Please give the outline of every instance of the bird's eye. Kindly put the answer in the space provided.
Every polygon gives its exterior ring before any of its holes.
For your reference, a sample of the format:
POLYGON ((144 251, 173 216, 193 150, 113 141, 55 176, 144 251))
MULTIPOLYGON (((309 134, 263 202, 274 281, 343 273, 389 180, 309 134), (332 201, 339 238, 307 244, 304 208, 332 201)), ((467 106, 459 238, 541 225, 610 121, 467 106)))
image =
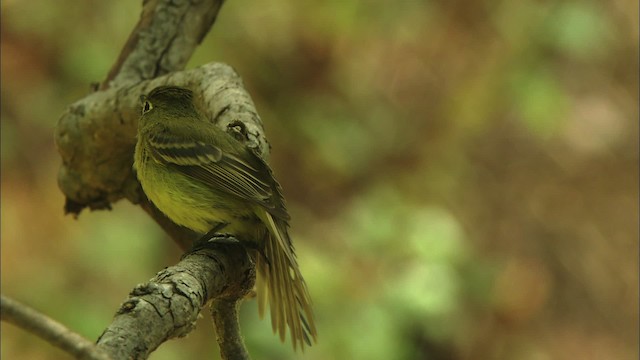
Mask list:
POLYGON ((143 107, 142 114, 146 114, 148 112, 153 108, 152 104, 149 101, 145 101, 143 105, 143 107))

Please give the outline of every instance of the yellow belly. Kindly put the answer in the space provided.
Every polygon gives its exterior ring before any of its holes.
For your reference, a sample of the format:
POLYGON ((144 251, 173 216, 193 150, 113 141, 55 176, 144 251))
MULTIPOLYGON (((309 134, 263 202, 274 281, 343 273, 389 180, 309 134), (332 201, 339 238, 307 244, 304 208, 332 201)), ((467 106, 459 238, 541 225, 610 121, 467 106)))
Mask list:
POLYGON ((206 233, 219 223, 225 223, 229 224, 220 231, 236 235, 252 235, 255 230, 251 228, 260 222, 254 214, 250 204, 205 184, 195 179, 190 178, 174 169, 168 168, 148 158, 148 160, 143 162, 135 161, 139 179, 146 195, 155 206, 175 223, 200 233, 206 233))

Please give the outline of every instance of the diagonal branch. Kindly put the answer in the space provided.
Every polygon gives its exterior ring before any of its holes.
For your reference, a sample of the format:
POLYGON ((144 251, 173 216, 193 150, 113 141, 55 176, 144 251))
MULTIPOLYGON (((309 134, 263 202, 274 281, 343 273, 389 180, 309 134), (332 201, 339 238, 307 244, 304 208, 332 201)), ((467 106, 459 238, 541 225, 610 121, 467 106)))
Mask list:
POLYGON ((101 86, 102 90, 115 86, 116 87, 126 84, 133 84, 146 80, 184 69, 192 54, 211 28, 222 5, 222 0, 189 1, 145 0, 143 4, 143 8, 139 22, 131 33, 118 58, 101 86))
MULTIPOLYGON (((255 279, 255 271, 251 260, 243 246, 238 243, 227 240, 223 242, 211 242, 205 247, 186 254, 177 265, 164 269, 148 282, 137 286, 122 305, 111 323, 98 340, 98 346, 115 359, 144 359, 162 343, 168 339, 186 336, 194 327, 202 307, 207 303, 220 304, 227 309, 235 309, 238 302, 252 289, 255 279)), ((217 335, 223 356, 225 360, 248 359, 243 346, 244 356, 238 356, 237 343, 242 344, 236 317, 234 324, 227 324, 232 331, 217 335)))
POLYGON ((94 344, 78 334, 73 332, 60 323, 17 301, 3 295, 0 295, 0 313, 2 321, 6 321, 22 328, 40 337, 55 346, 67 352, 78 359, 87 360, 110 360, 111 358, 94 344))

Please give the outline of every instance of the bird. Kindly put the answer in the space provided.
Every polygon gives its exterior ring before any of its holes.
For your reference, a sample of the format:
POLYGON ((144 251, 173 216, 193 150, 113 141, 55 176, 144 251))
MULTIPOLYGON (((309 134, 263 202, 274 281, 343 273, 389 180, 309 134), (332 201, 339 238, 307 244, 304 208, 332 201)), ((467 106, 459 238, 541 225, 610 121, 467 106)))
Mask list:
POLYGON ((317 333, 310 295, 296 259, 294 247, 288 232, 290 218, 280 186, 267 163, 253 149, 248 147, 229 133, 209 122, 195 104, 193 91, 183 87, 165 85, 154 89, 146 95, 141 96, 142 114, 139 119, 134 158, 134 169, 144 192, 150 201, 173 222, 204 235, 223 228, 226 233, 235 237, 248 249, 257 249, 251 252, 257 272, 256 287, 259 314, 262 319, 268 304, 273 330, 284 343, 288 327, 294 350, 317 343, 317 333))

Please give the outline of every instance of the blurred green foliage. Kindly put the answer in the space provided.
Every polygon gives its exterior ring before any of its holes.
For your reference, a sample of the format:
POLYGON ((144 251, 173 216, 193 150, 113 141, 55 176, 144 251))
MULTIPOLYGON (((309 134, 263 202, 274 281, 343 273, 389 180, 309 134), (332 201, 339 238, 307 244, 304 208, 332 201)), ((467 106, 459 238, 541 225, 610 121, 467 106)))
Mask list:
MULTIPOLYGON (((271 334, 269 321, 259 321, 253 300, 242 307, 242 328, 255 359, 634 359, 638 357, 638 3, 629 1, 487 1, 465 2, 417 1, 257 1, 227 1, 212 31, 191 60, 190 68, 213 60, 231 64, 243 78, 263 118, 273 149, 271 162, 287 196, 300 263, 314 299, 319 325, 319 344, 300 356, 271 334)), ((130 289, 178 260, 181 252, 141 210, 122 201, 110 212, 83 213, 77 221, 62 214, 63 197, 55 185, 59 159, 51 137, 57 118, 67 105, 89 92, 89 84, 103 79, 137 20, 141 3, 127 1, 5 1, 1 2, 2 292, 28 303, 91 339, 96 339, 130 289)), ((216 358, 218 350, 206 315, 188 338, 168 342, 153 354, 152 359, 216 358)), ((59 359, 67 356, 33 336, 3 322, 1 356, 7 359, 59 359)))

